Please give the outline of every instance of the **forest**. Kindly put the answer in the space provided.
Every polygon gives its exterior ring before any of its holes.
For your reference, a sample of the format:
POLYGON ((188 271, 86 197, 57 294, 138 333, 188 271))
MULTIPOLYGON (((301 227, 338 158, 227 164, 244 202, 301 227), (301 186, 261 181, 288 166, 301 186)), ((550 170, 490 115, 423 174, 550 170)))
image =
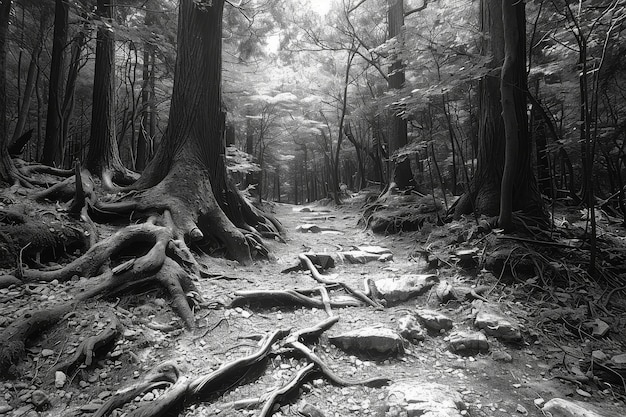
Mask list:
POLYGON ((621 37, 626 25, 626 0, 126 0, 0 0, 0 387, 0 416, 159 416, 164 415, 347 416, 620 416, 626 413, 626 45, 621 37))

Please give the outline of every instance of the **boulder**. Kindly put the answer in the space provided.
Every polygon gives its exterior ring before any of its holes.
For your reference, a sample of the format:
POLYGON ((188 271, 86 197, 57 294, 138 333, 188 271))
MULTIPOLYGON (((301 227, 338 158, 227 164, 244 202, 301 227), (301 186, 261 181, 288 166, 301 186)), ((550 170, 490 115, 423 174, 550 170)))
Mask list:
POLYGON ((480 353, 484 353, 488 352, 490 348, 489 343, 486 337, 483 333, 474 331, 457 331, 449 335, 449 349, 453 352, 462 355, 474 355, 480 353))
POLYGON ((613 413, 606 410, 598 411, 592 406, 588 404, 580 402, 558 398, 554 398, 546 402, 542 410, 544 415, 550 415, 553 417, 617 417, 624 414, 613 413))
POLYGON ((403 340, 400 335, 391 329, 383 327, 367 327, 347 332, 337 336, 333 336, 329 337, 330 342, 343 350, 352 351, 356 351, 381 356, 392 356, 403 352, 403 340))
POLYGON ((432 274, 409 274, 398 277, 384 278, 375 281, 376 288, 381 297, 391 304, 405 301, 411 298, 424 293, 439 281, 436 275, 432 274))
POLYGON ((477 328, 482 329, 486 334, 506 342, 518 342, 522 340, 520 325, 516 320, 508 317, 498 309, 483 302, 474 302, 476 314, 474 324, 477 328))
POLYGON ((400 381, 388 387, 385 402, 385 417, 398 417, 402 416, 413 417, 455 417, 464 415, 460 411, 467 409, 459 393, 450 389, 450 387, 441 384, 430 382, 426 382, 421 378, 413 378, 400 381))
POLYGON ((437 311, 431 310, 418 310, 416 313, 417 318, 429 331, 436 332, 440 332, 450 330, 453 326, 453 322, 451 318, 444 314, 437 311))

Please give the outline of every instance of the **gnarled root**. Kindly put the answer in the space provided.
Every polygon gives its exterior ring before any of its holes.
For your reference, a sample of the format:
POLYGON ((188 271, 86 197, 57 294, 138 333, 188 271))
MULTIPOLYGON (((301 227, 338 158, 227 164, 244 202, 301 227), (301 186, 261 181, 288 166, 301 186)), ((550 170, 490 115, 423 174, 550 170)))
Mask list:
POLYGON ((53 371, 63 371, 67 373, 68 370, 74 369, 83 364, 90 366, 97 351, 106 346, 111 346, 120 334, 121 328, 121 324, 117 318, 113 313, 109 325, 96 335, 87 338, 81 343, 72 357, 54 367, 53 371))

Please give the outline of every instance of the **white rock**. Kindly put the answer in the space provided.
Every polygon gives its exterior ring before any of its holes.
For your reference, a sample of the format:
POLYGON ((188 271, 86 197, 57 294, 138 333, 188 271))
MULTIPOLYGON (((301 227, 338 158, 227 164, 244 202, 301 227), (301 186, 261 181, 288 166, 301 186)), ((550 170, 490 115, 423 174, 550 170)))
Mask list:
POLYGON ((55 387, 58 389, 62 388, 65 384, 67 380, 67 377, 65 373, 61 371, 56 371, 55 374, 55 387))

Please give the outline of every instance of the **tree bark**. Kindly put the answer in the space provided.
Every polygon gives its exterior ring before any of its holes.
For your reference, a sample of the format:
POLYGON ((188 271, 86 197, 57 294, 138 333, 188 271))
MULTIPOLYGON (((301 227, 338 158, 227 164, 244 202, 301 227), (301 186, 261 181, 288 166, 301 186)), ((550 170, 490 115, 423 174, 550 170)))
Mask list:
POLYGON ((15 179, 16 170, 10 157, 8 150, 6 110, 7 99, 6 94, 6 60, 7 38, 11 7, 11 0, 2 0, 0 7, 0 185, 7 184, 11 184, 15 179))
POLYGON ((27 74, 26 83, 24 89, 24 96, 19 108, 18 119, 12 137, 12 144, 23 134, 30 107, 32 96, 35 90, 38 67, 38 63, 41 50, 44 40, 45 31, 49 23, 51 16, 46 9, 42 9, 39 31, 31 53, 31 57, 27 74))
POLYGON ((67 0, 56 0, 55 7, 55 13, 52 56, 49 80, 49 89, 46 128, 42 160, 43 164, 61 166, 63 144, 60 130, 61 124, 61 104, 63 85, 64 54, 68 36, 69 4, 67 0))
POLYGON ((190 240, 200 240, 210 236, 224 245, 229 255, 243 263, 250 262, 252 255, 250 245, 242 230, 253 233, 252 226, 279 228, 277 223, 263 215, 244 200, 227 178, 225 163, 225 142, 224 138, 225 118, 221 105, 221 68, 223 0, 214 0, 210 5, 189 0, 181 0, 180 5, 178 31, 178 43, 174 83, 168 125, 156 154, 132 189, 144 190, 140 209, 149 210, 166 207, 171 210, 175 225, 190 240))
POLYGON ((527 89, 525 63, 525 23, 524 3, 520 2, 512 6, 507 3, 503 5, 504 0, 482 0, 481 5, 481 29, 490 36, 485 36, 484 53, 491 53, 493 57, 491 64, 492 71, 480 81, 478 156, 477 169, 468 190, 458 201, 454 208, 455 217, 465 214, 474 213, 495 216, 501 213, 505 216, 499 219, 503 227, 510 227, 510 212, 519 210, 541 219, 545 216, 543 204, 537 186, 537 181, 531 165, 531 142, 528 132, 526 109, 527 89), (506 135, 510 135, 511 142, 505 142, 506 135), (503 7, 507 9, 504 17, 503 7), (505 152, 509 153, 507 162, 505 152), (505 38, 508 43, 505 50, 505 38))
POLYGON ((127 172, 121 161, 116 139, 115 120, 114 65, 115 61, 114 48, 114 33, 108 21, 112 19, 115 4, 115 0, 98 0, 96 13, 102 21, 97 30, 95 70, 94 76, 93 99, 91 127, 89 150, 84 165, 87 170, 107 181, 111 180, 119 182, 125 182, 127 172))
MULTIPOLYGON (((407 127, 406 120, 394 113, 391 119, 391 126, 389 138, 389 148, 390 166, 388 172, 390 174, 389 181, 390 188, 393 188, 393 184, 400 189, 404 189, 415 185, 411 168, 410 161, 407 157, 394 162, 392 158, 399 149, 407 145, 408 141, 407 136, 407 127)), ((397 38, 398 42, 398 49, 403 41, 401 31, 404 24, 404 0, 388 0, 388 29, 389 39, 397 38)), ((390 89, 399 89, 403 87, 405 80, 404 63, 398 58, 391 66, 389 73, 388 82, 390 89)))

